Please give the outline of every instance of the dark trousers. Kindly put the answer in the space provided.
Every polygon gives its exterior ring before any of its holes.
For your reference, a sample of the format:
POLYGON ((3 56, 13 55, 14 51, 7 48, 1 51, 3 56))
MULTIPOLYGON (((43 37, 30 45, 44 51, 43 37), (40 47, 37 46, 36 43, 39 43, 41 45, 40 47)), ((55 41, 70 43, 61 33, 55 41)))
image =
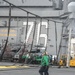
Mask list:
POLYGON ((48 71, 49 67, 50 66, 42 66, 39 71, 40 75, 44 75, 42 74, 46 75, 49 75, 48 71))

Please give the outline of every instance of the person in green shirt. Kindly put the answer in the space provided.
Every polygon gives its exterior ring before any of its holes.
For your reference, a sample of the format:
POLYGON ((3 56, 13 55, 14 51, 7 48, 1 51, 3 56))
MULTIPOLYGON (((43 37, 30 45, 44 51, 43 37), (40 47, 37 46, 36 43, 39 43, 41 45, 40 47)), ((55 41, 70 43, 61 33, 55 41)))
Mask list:
POLYGON ((49 75, 48 71, 49 67, 49 57, 47 52, 45 52, 42 56, 41 63, 41 67, 39 71, 40 75, 43 75, 44 72, 44 75, 49 75))

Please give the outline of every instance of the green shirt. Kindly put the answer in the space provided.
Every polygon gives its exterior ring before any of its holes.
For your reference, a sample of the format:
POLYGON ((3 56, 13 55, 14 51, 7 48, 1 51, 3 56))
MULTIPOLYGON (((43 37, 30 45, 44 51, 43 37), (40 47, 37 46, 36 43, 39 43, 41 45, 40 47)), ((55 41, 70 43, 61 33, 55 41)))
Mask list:
POLYGON ((42 66, 48 66, 49 64, 49 56, 48 55, 44 55, 42 58, 41 63, 42 66))

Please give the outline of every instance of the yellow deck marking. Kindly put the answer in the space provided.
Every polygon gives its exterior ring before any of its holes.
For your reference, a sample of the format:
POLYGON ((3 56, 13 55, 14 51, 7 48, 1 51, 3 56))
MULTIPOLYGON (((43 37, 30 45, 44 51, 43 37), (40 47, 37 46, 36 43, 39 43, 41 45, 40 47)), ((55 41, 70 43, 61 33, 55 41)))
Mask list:
POLYGON ((12 69, 17 68, 29 68, 29 66, 0 66, 0 69, 9 69, 14 68, 12 69))

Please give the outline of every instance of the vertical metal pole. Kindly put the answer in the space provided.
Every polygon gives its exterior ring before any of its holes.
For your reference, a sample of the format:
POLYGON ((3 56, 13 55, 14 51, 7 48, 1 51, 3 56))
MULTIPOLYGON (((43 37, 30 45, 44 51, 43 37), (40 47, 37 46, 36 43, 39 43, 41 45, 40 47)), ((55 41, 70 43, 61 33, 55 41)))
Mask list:
POLYGON ((0 60, 4 59, 3 58, 3 55, 6 49, 9 37, 10 30, 11 18, 11 4, 9 4, 9 21, 8 26, 9 24, 8 29, 6 42, 1 55, 0 60))
POLYGON ((66 67, 69 67, 70 56, 71 44, 71 33, 72 29, 70 27, 69 33, 69 37, 68 46, 67 57, 67 62, 66 67))
POLYGON ((34 26, 33 37, 31 47, 31 49, 30 52, 32 49, 35 38, 34 40, 35 37, 35 33, 36 27, 36 21, 37 17, 36 16, 34 26))
MULTIPOLYGON (((27 21, 25 34, 24 46, 24 49, 22 51, 22 56, 23 54, 26 49, 27 41, 26 42, 27 36, 28 26, 28 22, 29 16, 28 18, 29 12, 27 12, 27 21)), ((24 62, 22 65, 24 65, 25 61, 24 62)))
MULTIPOLYGON (((10 31, 11 19, 11 5, 10 3, 9 10, 9 22, 8 31, 8 35, 6 36, 9 36, 10 31)), ((8 41, 8 38, 7 39, 8 41)))
POLYGON ((55 39, 56 43, 55 41, 56 45, 56 56, 57 54, 57 31, 56 22, 54 22, 55 24, 55 39))
POLYGON ((26 43, 27 36, 28 26, 28 17, 29 13, 27 11, 27 22, 25 34, 25 38, 24 47, 24 51, 26 48, 27 41, 26 43))
POLYGON ((62 26, 61 37, 60 41, 59 48, 57 55, 57 62, 59 60, 59 56, 61 49, 62 40, 62 36, 63 32, 64 24, 62 26))
POLYGON ((16 43, 17 45, 19 40, 17 39, 19 39, 18 34, 18 21, 19 23, 18 18, 17 16, 17 35, 16 39, 16 43))
POLYGON ((49 19, 48 21, 47 32, 47 42, 45 51, 47 51, 48 40, 49 34, 49 19))
POLYGON ((40 33, 41 35, 41 31, 42 21, 42 17, 40 20, 40 33))
POLYGON ((42 21, 42 17, 40 20, 40 29, 39 36, 39 40, 40 42, 40 37, 41 31, 42 21))

